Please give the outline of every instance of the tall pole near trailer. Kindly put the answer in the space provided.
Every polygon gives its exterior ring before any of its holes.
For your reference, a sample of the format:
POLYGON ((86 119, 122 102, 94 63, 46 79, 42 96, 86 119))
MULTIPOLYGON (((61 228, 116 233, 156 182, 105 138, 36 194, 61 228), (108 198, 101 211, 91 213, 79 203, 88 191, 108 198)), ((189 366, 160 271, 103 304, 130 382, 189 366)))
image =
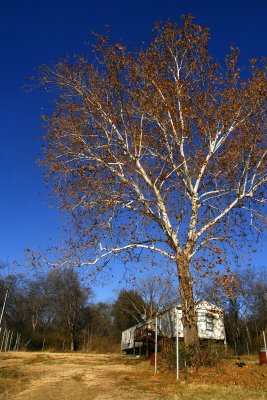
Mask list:
POLYGON ((158 317, 156 313, 155 326, 155 374, 157 371, 157 349, 158 351, 157 347, 158 331, 158 317))
POLYGON ((178 306, 176 309, 176 379, 178 382, 179 378, 179 328, 178 311, 178 306))

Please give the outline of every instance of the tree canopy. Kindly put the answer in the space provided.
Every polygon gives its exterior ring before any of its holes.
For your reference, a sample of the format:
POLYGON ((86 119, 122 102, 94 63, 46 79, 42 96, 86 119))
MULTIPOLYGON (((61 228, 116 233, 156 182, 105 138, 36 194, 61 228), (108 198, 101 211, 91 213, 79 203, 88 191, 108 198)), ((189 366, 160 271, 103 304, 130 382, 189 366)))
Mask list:
POLYGON ((73 252, 70 259, 63 255, 60 264, 105 266, 110 259, 123 252, 133 251, 137 254, 148 251, 164 256, 177 266, 186 342, 192 344, 198 342, 193 292, 192 268, 211 269, 222 263, 226 250, 222 249, 222 242, 230 249, 236 243, 242 243, 250 228, 258 232, 263 228, 266 179, 266 62, 250 61, 249 77, 242 78, 238 64, 238 50, 232 47, 222 66, 216 62, 208 51, 209 35, 208 29, 194 23, 193 16, 183 17, 180 24, 168 22, 164 25, 156 25, 151 43, 144 49, 132 51, 120 43, 112 44, 108 36, 97 35, 97 42, 93 49, 93 58, 84 56, 59 61, 55 66, 41 66, 39 78, 42 85, 57 93, 53 115, 46 117, 45 157, 43 163, 48 169, 62 207, 71 211, 78 227, 78 237, 73 234, 68 251, 73 252))

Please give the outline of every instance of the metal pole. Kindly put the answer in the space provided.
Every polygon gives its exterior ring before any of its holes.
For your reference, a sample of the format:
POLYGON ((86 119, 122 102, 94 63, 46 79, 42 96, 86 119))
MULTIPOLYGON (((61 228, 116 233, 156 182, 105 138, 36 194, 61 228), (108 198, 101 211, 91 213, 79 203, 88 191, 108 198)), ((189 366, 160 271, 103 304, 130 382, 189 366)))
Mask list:
POLYGON ((227 354, 227 343, 226 334, 225 327, 224 318, 224 314, 222 313, 223 318, 223 322, 224 336, 224 342, 225 354, 227 354))
POLYGON ((16 347, 16 351, 20 350, 19 349, 19 341, 20 343, 21 334, 19 334, 17 343, 16 347))
POLYGON ((7 288, 5 295, 4 303, 3 304, 1 313, 0 318, 0 334, 1 332, 1 328, 2 330, 1 325, 3 316, 5 307, 8 294, 8 290, 7 288))
POLYGON ((264 345, 265 350, 266 348, 266 344, 265 331, 263 331, 263 335, 264 345))
POLYGON ((3 347, 4 345, 6 333, 6 329, 5 329, 3 334, 1 347, 0 351, 2 352, 2 350, 5 351, 3 349, 5 348, 3 347))
POLYGON ((155 374, 157 371, 157 347, 158 331, 157 333, 158 329, 158 318, 156 314, 155 334, 155 374))
POLYGON ((8 347, 8 351, 10 351, 10 349, 13 337, 13 331, 11 331, 11 334, 8 347))
POLYGON ((10 334, 10 330, 8 330, 7 333, 5 343, 4 350, 6 353, 8 346, 8 345, 10 334))
POLYGON ((225 354, 226 356, 227 353, 227 342, 225 338, 224 342, 225 354))
POLYGON ((176 310, 176 379, 178 382, 179 378, 179 328, 178 311, 178 307, 176 310))

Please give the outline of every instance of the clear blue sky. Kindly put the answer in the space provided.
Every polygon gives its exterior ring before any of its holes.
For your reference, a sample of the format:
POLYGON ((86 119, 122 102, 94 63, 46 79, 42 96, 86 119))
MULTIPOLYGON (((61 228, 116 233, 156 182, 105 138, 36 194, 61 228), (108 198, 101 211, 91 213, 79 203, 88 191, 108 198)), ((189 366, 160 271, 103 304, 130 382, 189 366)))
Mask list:
MULTIPOLYGON (((1 120, 0 163, 0 260, 5 262, 16 260, 23 262, 24 249, 28 247, 33 248, 46 247, 50 238, 55 242, 60 240, 60 215, 55 206, 52 208, 44 182, 41 169, 37 166, 35 161, 40 153, 42 132, 40 115, 48 110, 50 106, 46 95, 37 90, 28 94, 23 88, 27 78, 33 74, 33 70, 41 64, 48 64, 67 54, 79 53, 87 51, 84 41, 90 39, 92 30, 103 32, 105 25, 109 25, 114 39, 136 45, 142 41, 148 42, 150 33, 155 21, 168 19, 177 20, 181 14, 194 13, 197 22, 210 27, 212 39, 211 50, 220 61, 233 43, 241 49, 241 65, 245 66, 248 59, 253 57, 267 56, 267 0, 246 1, 242 0, 213 1, 209 0, 123 1, 71 1, 47 0, 42 2, 34 1, 4 0, 0 6, 0 42, 1 60, 0 64, 1 94, 0 100, 1 120)), ((258 247, 262 250, 256 257, 256 263, 265 264, 267 254, 262 241, 258 247)), ((95 290, 100 299, 111 295, 111 286, 95 290)))

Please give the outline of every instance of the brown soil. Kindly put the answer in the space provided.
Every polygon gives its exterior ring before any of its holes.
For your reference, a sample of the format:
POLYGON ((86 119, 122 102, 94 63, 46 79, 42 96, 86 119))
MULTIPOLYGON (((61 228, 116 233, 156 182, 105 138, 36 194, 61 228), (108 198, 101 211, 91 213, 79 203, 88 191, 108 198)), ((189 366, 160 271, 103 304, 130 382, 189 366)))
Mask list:
POLYGON ((117 355, 85 354, 19 353, 0 353, 0 400, 125 400, 156 400, 160 399, 165 400, 175 399, 180 400, 196 400, 227 399, 231 400, 244 399, 267 399, 267 366, 258 366, 256 358, 248 358, 244 360, 245 364, 242 368, 238 367, 235 359, 224 361, 218 367, 193 369, 189 370, 187 376, 181 371, 181 379, 178 384, 175 379, 175 372, 170 372, 161 367, 159 372, 155 375, 154 370, 147 360, 127 356, 117 355))

